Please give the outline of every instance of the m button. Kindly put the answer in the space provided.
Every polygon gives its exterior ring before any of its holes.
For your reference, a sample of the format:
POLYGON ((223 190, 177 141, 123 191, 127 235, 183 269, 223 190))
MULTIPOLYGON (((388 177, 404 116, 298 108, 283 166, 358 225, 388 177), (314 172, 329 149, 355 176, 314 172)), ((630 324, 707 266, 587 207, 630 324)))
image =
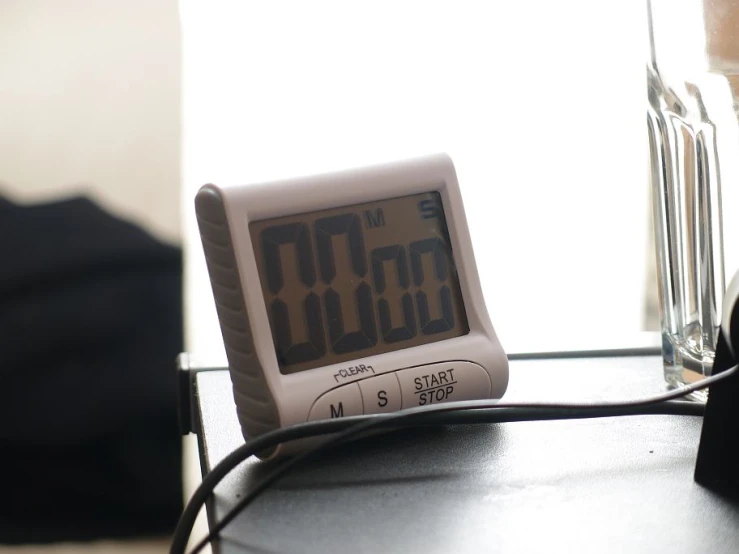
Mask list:
POLYGON ((316 400, 310 411, 309 420, 322 420, 363 414, 363 407, 362 398, 359 387, 356 383, 352 383, 327 392, 316 400))

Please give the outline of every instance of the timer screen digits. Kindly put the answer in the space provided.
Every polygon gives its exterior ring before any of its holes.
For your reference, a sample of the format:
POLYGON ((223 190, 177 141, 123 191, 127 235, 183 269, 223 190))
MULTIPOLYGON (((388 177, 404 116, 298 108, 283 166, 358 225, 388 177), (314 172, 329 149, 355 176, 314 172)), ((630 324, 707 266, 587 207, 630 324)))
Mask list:
POLYGON ((465 335, 469 330, 439 192, 421 194, 253 222, 250 229, 260 279, 280 371, 287 374, 465 335))

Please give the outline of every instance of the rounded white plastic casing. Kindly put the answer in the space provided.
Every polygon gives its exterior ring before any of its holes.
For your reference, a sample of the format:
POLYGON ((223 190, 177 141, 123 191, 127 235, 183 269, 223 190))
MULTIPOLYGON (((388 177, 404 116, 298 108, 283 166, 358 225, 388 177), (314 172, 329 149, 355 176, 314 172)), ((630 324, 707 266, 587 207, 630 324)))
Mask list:
MULTIPOLYGON (((361 395, 374 388, 371 379, 394 372, 401 389, 400 402, 393 401, 389 408, 406 408, 420 403, 420 396, 410 389, 425 375, 443 389, 458 373, 462 378, 453 394, 437 394, 436 400, 464 400, 482 398, 500 398, 506 390, 508 381, 508 361, 497 337, 485 306, 456 174, 451 159, 444 154, 390 164, 329 174, 262 184, 234 186, 204 185, 196 197, 196 210, 225 345, 239 418, 245 438, 256 436, 273 429, 332 415, 356 415, 356 394, 355 381, 360 383, 360 413, 376 413, 361 395), (280 373, 248 224, 256 221, 423 193, 437 190, 440 195, 470 332, 458 337, 290 374, 280 373), (331 394, 347 401, 331 411, 326 411, 331 394), (489 378, 489 388, 482 379, 489 378)), ((392 386, 393 380, 386 378, 383 382, 392 386)), ((279 447, 268 456, 279 454, 279 447)))

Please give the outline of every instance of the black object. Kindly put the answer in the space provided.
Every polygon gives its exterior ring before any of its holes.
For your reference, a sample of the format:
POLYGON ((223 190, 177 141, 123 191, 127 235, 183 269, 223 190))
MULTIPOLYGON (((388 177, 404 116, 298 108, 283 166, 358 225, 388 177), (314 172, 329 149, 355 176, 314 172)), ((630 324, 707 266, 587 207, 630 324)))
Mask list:
MULTIPOLYGON (((216 548, 222 554, 266 552, 359 552, 455 554, 487 552, 608 553, 735 554, 739 551, 739 505, 694 484, 692 477, 703 418, 650 415, 577 421, 553 421, 450 426, 402 430, 343 445, 290 472, 223 530, 216 548)), ((572 398, 629 398, 664 387, 659 349, 651 356, 609 356, 511 360, 511 384, 506 401, 572 398)), ((243 442, 233 403, 232 385, 227 370, 196 373, 194 399, 203 471, 209 471, 243 442)), ((252 458, 237 467, 218 487, 207 503, 211 526, 226 516, 275 466, 252 458)))
POLYGON ((0 508, 0 543, 44 542, 163 534, 172 531, 181 507, 181 442, 177 426, 175 357, 182 349, 181 250, 158 241, 137 226, 111 216, 86 198, 76 198, 53 203, 22 206, 0 199, 0 433, 0 473, 3 477, 0 508))
MULTIPOLYGON (((711 384, 729 377, 735 373, 735 368, 722 375, 714 376, 684 388, 646 397, 620 401, 566 403, 546 402, 467 401, 412 408, 394 413, 357 416, 304 423, 272 431, 246 441, 210 470, 191 497, 178 523, 171 545, 170 554, 180 554, 185 552, 191 529, 200 510, 218 485, 235 467, 263 449, 270 449, 281 443, 302 438, 323 435, 332 435, 299 455, 283 463, 240 497, 238 503, 217 522, 211 521, 209 534, 194 546, 190 553, 195 554, 218 537, 222 530, 262 493, 300 464, 305 465, 305 461, 325 453, 331 447, 367 432, 383 428, 418 427, 443 424, 447 425, 523 422, 557 419, 609 418, 615 416, 665 414, 674 415, 703 415, 703 405, 675 400, 697 390, 708 388, 711 384)), ((181 371, 187 371, 180 360, 181 371)))
MULTIPOLYGON (((739 499, 739 372, 711 386, 709 390, 709 397, 706 407, 694 477, 696 482, 716 492, 739 499)), ((713 367, 713 374, 717 375, 736 365, 739 361, 736 354, 739 350, 739 304, 735 295, 727 293, 725 309, 728 325, 723 325, 717 342, 716 355, 713 367)), ((738 273, 735 280, 739 278, 738 273)))

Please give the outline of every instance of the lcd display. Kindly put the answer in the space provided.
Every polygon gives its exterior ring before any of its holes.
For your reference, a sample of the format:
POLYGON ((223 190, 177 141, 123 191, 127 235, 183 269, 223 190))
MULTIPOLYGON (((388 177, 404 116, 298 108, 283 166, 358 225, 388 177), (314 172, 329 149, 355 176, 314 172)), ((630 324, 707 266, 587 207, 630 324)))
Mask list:
POLYGON ((447 339, 467 334, 469 329, 439 192, 420 194, 259 221, 250 223, 250 232, 280 371, 288 374, 447 339))

